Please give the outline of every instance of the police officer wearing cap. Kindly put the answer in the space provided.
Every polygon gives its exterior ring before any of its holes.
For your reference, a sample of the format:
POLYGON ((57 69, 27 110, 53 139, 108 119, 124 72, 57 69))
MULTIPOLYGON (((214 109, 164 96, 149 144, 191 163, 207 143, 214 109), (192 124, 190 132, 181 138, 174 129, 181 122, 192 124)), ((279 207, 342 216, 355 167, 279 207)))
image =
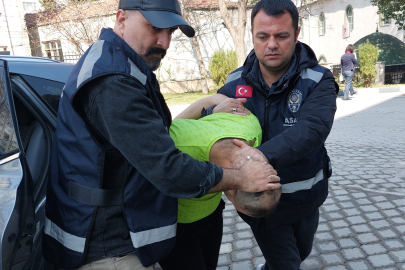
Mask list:
POLYGON ((152 269, 152 265, 169 253, 175 242, 177 214, 177 198, 201 197, 208 193, 231 189, 238 189, 248 192, 253 192, 280 188, 279 179, 270 165, 252 161, 238 170, 223 169, 209 162, 200 162, 181 152, 176 148, 168 132, 171 122, 170 112, 159 89, 159 85, 153 71, 157 69, 170 44, 172 33, 178 28, 189 37, 194 36, 194 30, 181 16, 181 10, 177 0, 120 0, 114 29, 102 29, 99 39, 87 50, 72 70, 61 96, 52 153, 50 176, 47 192, 46 213, 43 237, 43 255, 48 264, 58 269, 152 269))

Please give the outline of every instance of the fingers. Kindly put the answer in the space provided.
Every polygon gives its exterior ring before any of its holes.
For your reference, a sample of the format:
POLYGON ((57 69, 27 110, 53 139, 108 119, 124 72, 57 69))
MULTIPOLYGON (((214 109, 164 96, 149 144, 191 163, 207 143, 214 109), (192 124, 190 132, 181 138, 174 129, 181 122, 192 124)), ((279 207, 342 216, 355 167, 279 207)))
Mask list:
POLYGON ((234 139, 233 142, 235 145, 242 148, 249 147, 246 143, 240 140, 236 139, 234 139))

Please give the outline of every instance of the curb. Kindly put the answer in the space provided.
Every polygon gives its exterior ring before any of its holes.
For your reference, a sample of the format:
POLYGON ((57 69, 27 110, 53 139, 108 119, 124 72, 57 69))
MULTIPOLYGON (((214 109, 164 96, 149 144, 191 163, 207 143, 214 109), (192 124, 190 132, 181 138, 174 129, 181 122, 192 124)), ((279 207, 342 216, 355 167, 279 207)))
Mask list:
MULTIPOLYGON (((370 94, 389 93, 396 92, 405 92, 405 86, 403 85, 399 86, 384 87, 376 88, 361 88, 355 89, 356 93, 361 95, 365 94, 369 95, 370 94)), ((342 96, 344 95, 342 90, 340 90, 338 94, 338 96, 342 96)))

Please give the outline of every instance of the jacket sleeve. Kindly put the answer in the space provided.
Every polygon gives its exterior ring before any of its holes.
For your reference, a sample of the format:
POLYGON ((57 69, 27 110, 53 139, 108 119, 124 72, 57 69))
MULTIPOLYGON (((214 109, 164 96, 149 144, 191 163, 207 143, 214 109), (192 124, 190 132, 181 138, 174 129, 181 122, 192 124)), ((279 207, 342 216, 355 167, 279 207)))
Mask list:
POLYGON ((203 196, 222 179, 223 173, 222 169, 209 162, 202 162, 194 159, 190 156, 179 151, 175 145, 163 123, 162 119, 155 109, 146 89, 137 80, 120 75, 113 75, 92 81, 91 85, 81 90, 80 98, 74 97, 75 106, 84 106, 84 116, 87 124, 114 147, 119 150, 126 159, 149 181, 158 189, 169 196, 183 198, 191 198, 203 196))
POLYGON ((296 161, 303 157, 324 143, 331 130, 336 109, 336 99, 338 88, 330 71, 326 71, 322 79, 307 97, 302 106, 301 112, 298 121, 294 125, 283 132, 257 147, 268 158, 270 163, 275 169, 279 169, 296 161))

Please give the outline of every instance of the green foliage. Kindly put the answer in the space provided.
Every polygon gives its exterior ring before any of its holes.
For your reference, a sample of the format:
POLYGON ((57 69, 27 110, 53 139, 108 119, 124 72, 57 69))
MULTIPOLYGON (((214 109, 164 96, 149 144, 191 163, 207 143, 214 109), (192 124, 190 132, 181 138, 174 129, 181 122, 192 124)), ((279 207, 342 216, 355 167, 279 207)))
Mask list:
POLYGON ((378 13, 383 15, 385 19, 392 19, 396 20, 396 24, 398 28, 398 30, 405 30, 405 1, 403 0, 371 0, 372 5, 377 6, 378 8, 378 13))
POLYGON ((214 52, 209 64, 209 69, 211 76, 214 81, 216 85, 220 87, 224 85, 226 79, 230 72, 231 72, 237 68, 237 55, 235 50, 219 50, 214 52))
POLYGON ((364 44, 359 47, 359 60, 361 68, 360 67, 361 76, 365 83, 366 87, 370 87, 372 82, 375 80, 376 72, 377 74, 376 68, 376 64, 378 57, 378 47, 371 44, 370 43, 368 39, 364 44))

